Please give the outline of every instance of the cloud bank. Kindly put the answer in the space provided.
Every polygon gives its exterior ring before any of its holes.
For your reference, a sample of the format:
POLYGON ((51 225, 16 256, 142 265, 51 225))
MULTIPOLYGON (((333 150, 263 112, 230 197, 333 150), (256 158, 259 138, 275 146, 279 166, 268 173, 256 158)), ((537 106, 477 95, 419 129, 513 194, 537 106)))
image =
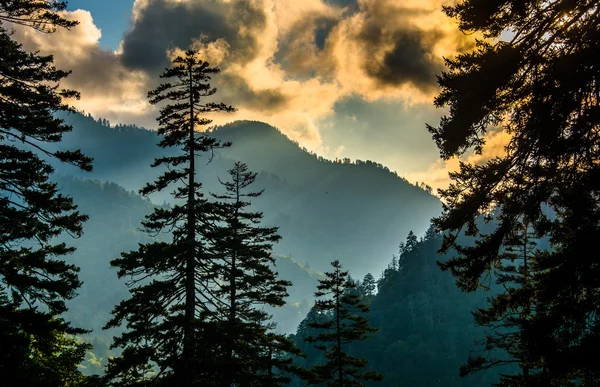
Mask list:
MULTIPOLYGON (((436 75, 443 70, 443 56, 451 56, 470 47, 472 42, 458 31, 455 24, 441 12, 442 0, 135 0, 130 26, 115 52, 104 49, 98 44, 101 34, 88 11, 67 12, 65 16, 81 23, 71 31, 60 31, 49 36, 17 28, 17 37, 29 49, 54 54, 57 67, 74 71, 63 85, 80 91, 82 99, 73 103, 78 108, 113 121, 155 127, 156 109, 147 104, 146 93, 160 82, 158 76, 169 64, 171 58, 189 47, 199 49, 205 59, 221 68, 222 73, 214 78, 219 99, 238 108, 236 114, 213 117, 217 124, 243 118, 261 120, 278 127, 285 133, 310 149, 338 155, 350 150, 341 138, 329 141, 331 148, 322 141, 328 123, 342 124, 337 116, 340 104, 350 99, 371 103, 397 103, 402 107, 425 106, 432 111, 431 102, 437 92, 436 75)), ((422 124, 418 129, 404 128, 400 122, 397 127, 373 128, 368 130, 416 130, 427 132, 422 124)))

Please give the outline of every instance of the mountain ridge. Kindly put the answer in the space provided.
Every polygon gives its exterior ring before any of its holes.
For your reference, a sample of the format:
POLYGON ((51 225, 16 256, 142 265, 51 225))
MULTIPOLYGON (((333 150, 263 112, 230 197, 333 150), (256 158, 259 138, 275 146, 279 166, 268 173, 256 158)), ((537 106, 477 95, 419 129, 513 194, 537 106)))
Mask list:
MULTIPOLYGON (((299 257, 317 270, 324 271, 332 260, 340 259, 350 271, 361 277, 368 271, 379 272, 385 269, 388 257, 397 252, 398 243, 411 229, 421 236, 429 225, 430 218, 441 213, 441 204, 439 199, 420 187, 415 186, 380 164, 369 161, 331 161, 305 150, 274 127, 257 121, 237 121, 210 131, 211 135, 223 141, 230 141, 234 144, 229 148, 216 150, 211 162, 207 156, 200 160, 199 180, 203 183, 205 194, 222 190, 217 178, 226 176, 226 171, 236 161, 246 162, 251 170, 259 173, 255 186, 256 190, 265 189, 264 195, 255 201, 255 208, 265 213, 265 224, 279 227, 283 238, 274 251, 282 255, 299 257)), ((57 149, 81 149, 85 154, 94 158, 94 172, 83 173, 69 166, 55 165, 58 173, 89 179, 113 181, 128 190, 137 191, 147 182, 155 179, 160 170, 149 166, 155 158, 167 153, 156 145, 159 139, 155 132, 133 126, 120 125, 109 127, 89 116, 71 114, 64 117, 75 129, 66 135, 57 149)), ((173 200, 168 193, 149 197, 156 204, 173 200)))

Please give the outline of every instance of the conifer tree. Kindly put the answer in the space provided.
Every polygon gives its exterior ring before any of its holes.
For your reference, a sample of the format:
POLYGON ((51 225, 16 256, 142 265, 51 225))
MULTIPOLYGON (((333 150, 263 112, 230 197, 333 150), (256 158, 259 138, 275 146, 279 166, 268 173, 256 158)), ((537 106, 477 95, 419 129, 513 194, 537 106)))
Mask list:
POLYGON ((504 290, 489 298, 489 306, 478 308, 473 314, 476 324, 486 328, 485 339, 482 344, 482 354, 470 356, 467 363, 461 367, 460 374, 464 376, 499 365, 517 365, 521 370, 518 374, 501 373, 497 386, 506 387, 538 386, 550 384, 542 368, 541 359, 531 352, 528 346, 527 335, 535 301, 533 282, 536 254, 534 236, 527 224, 519 224, 508 236, 501 256, 502 260, 497 265, 495 271, 496 282, 504 290))
POLYGON ((340 387, 363 386, 365 381, 378 381, 383 379, 382 375, 376 372, 363 370, 367 364, 367 360, 354 357, 347 353, 347 346, 353 342, 368 339, 368 334, 378 330, 369 326, 369 322, 365 315, 369 310, 368 306, 361 301, 354 282, 349 280, 348 271, 343 271, 339 260, 332 262, 333 272, 325 272, 326 279, 320 279, 316 294, 317 300, 314 307, 315 312, 326 317, 310 323, 307 326, 319 332, 316 336, 309 336, 304 339, 309 343, 314 343, 316 348, 324 353, 324 364, 316 364, 305 378, 309 384, 324 384, 331 387, 340 387))
POLYGON ((362 284, 360 286, 360 293, 365 296, 371 296, 375 294, 375 291, 377 287, 376 282, 376 281, 371 273, 368 273, 364 276, 362 284))
POLYGON ((71 111, 65 100, 79 96, 76 91, 59 89, 59 84, 70 72, 55 69, 52 57, 26 52, 20 44, 13 40, 11 28, 17 24, 24 28, 32 28, 41 33, 51 33, 57 28, 69 28, 77 25, 56 13, 65 9, 66 2, 28 1, 9 0, 0 2, 0 278, 0 370, 5 378, 15 380, 19 385, 36 386, 51 386, 76 385, 85 380, 77 368, 89 346, 72 341, 69 335, 86 332, 73 327, 59 315, 66 311, 65 301, 73 298, 80 284, 77 267, 64 261, 64 257, 74 252, 74 248, 55 240, 59 235, 68 234, 78 238, 82 232, 82 224, 87 218, 78 212, 71 198, 60 194, 56 185, 49 180, 53 170, 47 160, 51 159, 71 164, 83 170, 91 171, 91 159, 76 151, 51 152, 46 145, 61 141, 62 135, 73 128, 54 116, 56 111, 71 111))
POLYGON ((262 227, 260 223, 264 214, 250 210, 250 199, 259 197, 263 192, 252 192, 248 190, 258 175, 249 171, 246 164, 238 162, 229 170, 230 180, 221 182, 225 189, 225 193, 212 195, 220 201, 217 205, 220 224, 212 229, 210 237, 213 254, 210 258, 215 262, 221 262, 219 270, 222 285, 214 293, 221 300, 219 310, 225 322, 219 330, 224 339, 222 363, 218 365, 221 372, 214 377, 224 381, 224 386, 279 385, 288 380, 275 370, 290 369, 291 357, 273 355, 280 352, 299 353, 285 336, 272 332, 274 324, 270 322, 270 316, 263 310, 264 306, 279 307, 284 305, 288 287, 292 282, 278 279, 273 267, 276 261, 272 255, 272 247, 280 238, 275 227, 262 227))
POLYGON ((191 50, 173 60, 173 65, 160 76, 168 80, 149 93, 150 103, 170 102, 161 108, 159 119, 159 133, 164 137, 158 145, 163 148, 178 147, 183 151, 180 155, 157 158, 152 167, 164 166, 167 170, 155 182, 147 184, 140 192, 146 196, 177 184, 173 196, 178 203, 168 208, 158 208, 142 222, 145 230, 152 235, 168 231, 171 241, 165 242, 157 241, 140 245, 139 250, 126 253, 110 263, 117 268, 119 277, 130 277, 130 298, 117 305, 106 328, 117 327, 126 321, 128 329, 114 340, 113 347, 123 347, 122 355, 109 363, 108 375, 115 385, 139 385, 149 382, 170 384, 174 383, 181 386, 207 385, 208 362, 216 344, 209 341, 214 337, 215 327, 202 323, 214 315, 218 300, 213 292, 218 278, 208 257, 203 235, 213 218, 213 211, 200 192, 201 185, 196 179, 196 159, 200 154, 228 144, 222 144, 196 129, 210 124, 211 120, 199 115, 214 112, 230 112, 234 110, 230 105, 205 101, 217 92, 209 83, 211 76, 219 73, 218 69, 197 58, 197 54, 191 50))
POLYGON ((442 92, 435 100, 437 107, 446 107, 450 113, 441 119, 439 126, 429 128, 444 160, 463 155, 468 151, 485 152, 485 136, 492 130, 509 141, 502 154, 479 165, 463 162, 458 172, 451 174, 452 185, 440 192, 446 204, 442 215, 434 223, 444 234, 443 252, 455 250, 457 255, 440 266, 455 276, 457 284, 462 290, 471 292, 477 289, 498 263, 512 232, 521 223, 529 224, 535 236, 549 239, 550 250, 536 252, 532 261, 536 267, 531 286, 535 295, 526 330, 519 328, 532 356, 541 360, 544 373, 554 385, 567 380, 580 386, 599 385, 600 372, 596 364, 589 355, 600 342, 600 321, 597 313, 600 302, 600 269, 597 242, 600 238, 599 173, 600 146, 598 104, 599 51, 598 1, 578 0, 523 1, 519 0, 486 1, 466 0, 444 8, 449 17, 456 18, 462 31, 483 37, 472 50, 447 61, 448 70, 438 77, 442 92), (494 213, 493 230, 481 232, 479 218, 488 213, 494 213), (477 239, 473 245, 461 245, 456 237, 462 232, 477 239))

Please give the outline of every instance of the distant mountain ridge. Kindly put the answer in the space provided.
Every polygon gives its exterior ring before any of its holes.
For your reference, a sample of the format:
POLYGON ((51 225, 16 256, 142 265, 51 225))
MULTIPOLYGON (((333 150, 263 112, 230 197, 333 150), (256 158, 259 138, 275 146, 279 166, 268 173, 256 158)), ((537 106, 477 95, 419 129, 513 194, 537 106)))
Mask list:
MULTIPOLYGON (((261 122, 238 121, 212 130, 211 135, 224 141, 230 141, 234 144, 229 148, 216 151, 211 163, 207 164, 208 156, 200 161, 199 180, 203 183, 206 193, 221 191, 217 178, 225 175, 227 169, 237 160, 246 162, 252 170, 260 173, 255 189, 265 189, 265 193, 254 206, 265 213, 265 222, 279 227, 283 240, 276 246, 275 253, 289 255, 319 271, 324 271, 331 260, 340 259, 352 273, 361 276, 368 271, 379 272, 384 269, 391 255, 397 252, 398 243, 411 229, 421 236, 428 226, 430 219, 441 211, 441 204, 438 198, 398 176, 381 165, 370 161, 338 162, 328 160, 306 151, 275 128, 261 122)), ((75 129, 64 137, 59 149, 81 149, 85 154, 94 157, 94 173, 82 173, 69 166, 57 165, 57 171, 62 174, 117 183, 127 189, 136 191, 158 175, 158 171, 149 167, 154 158, 165 155, 165 150, 156 146, 159 139, 156 132, 133 126, 106 126, 104 120, 96 121, 90 116, 71 114, 64 117, 75 129)), ((150 197, 156 204, 171 200, 169 194, 150 197)))

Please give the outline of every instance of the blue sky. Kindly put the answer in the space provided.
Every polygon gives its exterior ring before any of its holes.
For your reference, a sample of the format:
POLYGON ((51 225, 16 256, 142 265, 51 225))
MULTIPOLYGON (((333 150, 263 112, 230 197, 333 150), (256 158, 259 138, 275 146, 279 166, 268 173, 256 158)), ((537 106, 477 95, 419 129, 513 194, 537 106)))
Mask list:
POLYGON ((95 25, 102 30, 102 36, 99 43, 104 47, 115 50, 118 46, 123 34, 129 26, 134 0, 68 0, 68 10, 72 11, 78 9, 86 10, 91 12, 95 25))

